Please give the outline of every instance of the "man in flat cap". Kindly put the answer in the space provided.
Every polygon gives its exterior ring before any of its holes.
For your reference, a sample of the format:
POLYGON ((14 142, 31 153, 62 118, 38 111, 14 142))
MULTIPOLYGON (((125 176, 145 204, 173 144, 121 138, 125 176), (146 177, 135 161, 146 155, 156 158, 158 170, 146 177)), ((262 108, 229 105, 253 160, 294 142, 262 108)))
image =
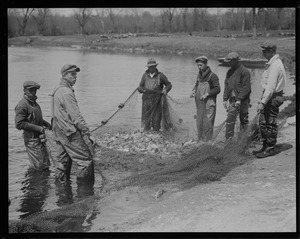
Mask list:
POLYGON ((280 106, 284 100, 283 95, 283 91, 285 87, 286 83, 286 75, 284 67, 282 62, 279 56, 276 52, 277 47, 275 43, 271 41, 266 41, 261 44, 262 54, 268 61, 262 76, 261 83, 263 91, 257 110, 260 114, 259 122, 263 144, 262 148, 253 152, 257 158, 262 158, 270 156, 275 154, 274 147, 277 141, 277 118, 280 106))
POLYGON ((220 92, 220 88, 219 79, 217 75, 211 71, 210 67, 207 65, 208 59, 206 56, 201 56, 194 59, 197 65, 199 70, 195 86, 192 92, 191 97, 195 97, 196 108, 197 112, 196 122, 198 134, 198 141, 202 141, 206 142, 212 140, 214 124, 216 113, 216 102, 217 96, 220 92))
POLYGON ((230 68, 226 75, 224 86, 223 101, 223 105, 227 112, 225 138, 227 142, 234 136, 234 130, 237 116, 239 115, 240 123, 241 123, 240 128, 242 132, 245 131, 249 123, 249 109, 251 88, 251 84, 250 80, 251 76, 249 70, 244 67, 239 61, 240 57, 237 52, 232 52, 225 56, 224 62, 228 62, 230 68))
POLYGON ((158 71, 157 67, 158 63, 157 64, 154 58, 150 58, 147 63, 146 67, 148 68, 142 76, 139 86, 138 91, 143 94, 142 97, 142 127, 144 131, 150 131, 152 126, 154 131, 159 131, 161 127, 162 115, 162 100, 171 89, 172 87, 171 83, 163 73, 158 71))
POLYGON ((23 130, 23 134, 24 142, 31 166, 32 169, 39 170, 48 171, 50 164, 48 152, 44 143, 46 141, 45 132, 45 128, 51 129, 51 124, 44 120, 42 115, 42 111, 38 103, 36 102, 37 98, 36 94, 38 89, 41 88, 39 84, 33 81, 25 81, 23 84, 24 95, 15 108, 15 125, 18 130, 23 130))
POLYGON ((67 64, 62 67, 61 72, 62 77, 58 86, 54 90, 52 94, 52 117, 53 131, 55 136, 57 155, 57 159, 59 163, 56 170, 56 178, 63 184, 70 179, 71 166, 73 161, 77 164, 77 183, 82 185, 86 183, 90 185, 94 185, 94 166, 91 153, 88 146, 85 142, 83 137, 86 136, 93 142, 94 142, 89 129, 83 117, 80 112, 79 107, 74 92, 73 86, 76 82, 77 78, 77 73, 81 69, 75 65, 67 64))

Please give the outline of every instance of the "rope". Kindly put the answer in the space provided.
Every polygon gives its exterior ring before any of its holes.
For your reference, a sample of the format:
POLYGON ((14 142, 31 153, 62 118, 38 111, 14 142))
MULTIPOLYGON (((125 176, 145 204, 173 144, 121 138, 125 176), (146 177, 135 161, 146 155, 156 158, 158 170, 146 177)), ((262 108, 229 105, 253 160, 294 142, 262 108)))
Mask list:
MULTIPOLYGON (((93 132, 104 125, 113 117, 124 107, 121 108, 119 107, 107 120, 105 123, 101 122, 101 125, 98 126, 94 129, 90 131, 93 132)), ((125 105, 131 98, 135 93, 136 92, 138 88, 136 88, 126 100, 123 104, 125 105)))

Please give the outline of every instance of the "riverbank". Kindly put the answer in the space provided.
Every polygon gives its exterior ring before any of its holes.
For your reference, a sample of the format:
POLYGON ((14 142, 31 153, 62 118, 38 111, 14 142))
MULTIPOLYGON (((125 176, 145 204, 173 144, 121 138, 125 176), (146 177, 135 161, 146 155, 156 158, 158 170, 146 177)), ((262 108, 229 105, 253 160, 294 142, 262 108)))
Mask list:
POLYGON ((89 35, 84 37, 80 35, 60 36, 46 36, 24 37, 8 38, 8 46, 23 46, 25 45, 33 47, 69 47, 81 49, 87 49, 103 51, 111 51, 153 55, 158 54, 165 54, 190 55, 193 57, 200 55, 206 55, 214 58, 223 57, 231 51, 236 51, 244 58, 257 59, 261 59, 262 55, 260 47, 260 43, 268 39, 273 41, 277 44, 278 48, 277 52, 281 57, 286 67, 291 73, 295 73, 295 42, 294 38, 288 38, 283 35, 275 34, 268 36, 260 36, 254 40, 251 36, 238 37, 234 34, 229 35, 223 33, 223 36, 206 35, 172 34, 168 34, 148 36, 143 35, 134 37, 118 38, 112 37, 108 38, 101 35, 89 35))
MULTIPOLYGON (((100 208, 85 215, 78 226, 86 225, 92 232, 248 232, 294 232, 296 227, 295 163, 296 159, 295 122, 290 121, 279 134, 278 141, 280 153, 274 156, 264 159, 257 159, 251 155, 251 161, 234 169, 219 181, 199 185, 187 190, 179 190, 171 186, 161 185, 155 188, 131 187, 114 191, 99 203, 100 208), (97 220, 95 215, 98 214, 97 220)), ((107 158, 107 162, 102 159, 98 166, 102 169, 105 176, 116 173, 115 169, 110 171, 103 167, 114 163, 113 158, 107 158)), ((148 161, 141 158, 131 159, 133 166, 139 166, 146 170, 149 166, 148 161)), ((162 167, 162 163, 159 158, 155 158, 158 168, 162 167)), ((120 154, 120 160, 126 159, 123 154, 120 154)), ((174 39, 173 46, 180 43, 174 39)), ((33 47, 42 46, 37 44, 32 43, 33 47)), ((112 49, 117 48, 112 43, 112 49)), ((127 49, 123 46, 120 51, 127 49)), ((70 220, 67 214, 66 221, 70 220)), ((166 45, 165 39, 161 39, 166 45)), ((194 53, 181 53, 185 54, 196 54, 194 53)), ((121 41, 126 39, 116 39, 121 41)))

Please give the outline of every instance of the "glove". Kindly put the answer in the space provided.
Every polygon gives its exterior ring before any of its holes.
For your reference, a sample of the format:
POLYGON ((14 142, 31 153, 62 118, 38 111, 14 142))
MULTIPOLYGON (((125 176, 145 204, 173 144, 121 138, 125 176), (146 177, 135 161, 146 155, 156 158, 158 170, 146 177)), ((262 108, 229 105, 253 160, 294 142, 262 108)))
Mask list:
POLYGON ((168 94, 167 93, 167 92, 164 88, 162 91, 163 96, 164 95, 168 94))
POLYGON ((261 102, 259 102, 257 109, 258 114, 259 113, 263 111, 264 109, 264 104, 261 102))
POLYGON ((145 91, 142 87, 138 87, 139 94, 140 93, 144 93, 145 91))
POLYGON ((235 103, 235 107, 238 108, 240 107, 241 103, 241 101, 237 100, 235 103))
POLYGON ((120 103, 118 106, 119 109, 120 107, 120 109, 124 107, 126 105, 124 103, 120 103))
POLYGON ((101 122, 103 126, 104 125, 109 121, 105 119, 106 120, 102 120, 101 122))
POLYGON ((227 101, 223 101, 223 105, 226 110, 228 106, 228 105, 227 101))
POLYGON ((192 91, 191 95, 190 93, 190 98, 194 98, 195 96, 195 91, 192 91))
POLYGON ((208 95, 208 93, 205 93, 205 94, 201 96, 200 100, 205 100, 208 95))

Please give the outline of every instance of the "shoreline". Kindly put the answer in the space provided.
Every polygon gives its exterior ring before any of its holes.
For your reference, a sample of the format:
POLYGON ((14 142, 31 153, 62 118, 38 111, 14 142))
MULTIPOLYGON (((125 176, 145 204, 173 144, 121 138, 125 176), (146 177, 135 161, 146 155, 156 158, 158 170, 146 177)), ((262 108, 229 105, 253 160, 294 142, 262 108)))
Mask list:
POLYGON ((277 52, 280 56, 287 70, 294 74, 296 68, 295 53, 295 40, 291 40, 277 37, 262 37, 255 39, 249 37, 239 38, 233 38, 201 36, 192 36, 180 34, 171 34, 160 36, 147 36, 120 38, 102 39, 100 35, 89 35, 84 37, 79 35, 61 36, 51 36, 17 37, 8 39, 8 46, 53 47, 66 47, 76 49, 84 49, 107 52, 108 51, 138 54, 159 54, 188 55, 193 56, 204 55, 215 58, 222 57, 232 51, 237 51, 242 58, 255 59, 263 59, 259 44, 266 40, 273 40, 277 45, 277 52))

